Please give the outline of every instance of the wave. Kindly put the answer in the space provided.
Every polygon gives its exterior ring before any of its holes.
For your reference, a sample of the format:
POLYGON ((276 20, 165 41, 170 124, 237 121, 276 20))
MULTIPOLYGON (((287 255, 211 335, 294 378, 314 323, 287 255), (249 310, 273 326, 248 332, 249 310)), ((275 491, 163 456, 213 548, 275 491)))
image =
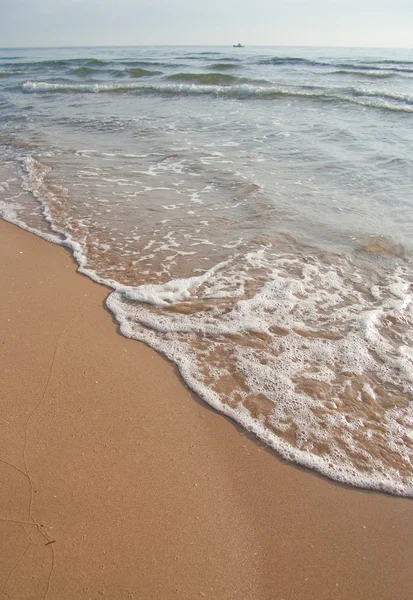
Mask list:
POLYGON ((74 69, 71 72, 73 75, 81 77, 86 77, 86 76, 95 74, 100 72, 99 69, 94 68, 86 66, 82 66, 74 69))
POLYGON ((381 328, 387 317, 410 319, 408 307, 411 300, 406 272, 400 269, 395 276, 384 277, 370 295, 368 290, 359 291, 360 284, 367 275, 341 257, 303 257, 297 249, 283 255, 262 247, 232 257, 198 277, 171 281, 163 285, 148 285, 119 289, 108 297, 107 305, 114 314, 124 335, 147 343, 177 364, 186 383, 208 403, 254 433, 284 457, 339 481, 403 495, 413 495, 413 478, 408 456, 409 441, 403 442, 411 411, 408 398, 412 389, 409 353, 401 349, 393 354, 393 340, 389 341, 381 328), (254 279, 258 273, 266 272, 266 279, 254 291, 246 292, 243 281, 254 279), (377 381, 395 384, 394 392, 387 399, 377 381), (375 373, 370 379, 369 368, 375 373))
POLYGON ((28 81, 22 85, 24 91, 30 93, 102 93, 123 94, 127 93, 169 95, 174 96, 197 95, 213 95, 225 98, 233 98, 243 100, 251 98, 271 100, 284 97, 297 98, 327 102, 348 102, 373 108, 399 112, 413 112, 413 97, 406 94, 399 94, 374 90, 351 88, 318 88, 296 89, 281 88, 269 85, 254 85, 241 83, 242 78, 236 78, 238 85, 196 84, 153 85, 133 84, 77 84, 38 82, 28 81))
POLYGON ((68 64, 69 64, 74 61, 63 59, 60 60, 56 59, 55 60, 51 60, 35 61, 31 64, 50 67, 61 66, 68 64))
POLYGON ((237 68, 239 68, 238 64, 234 62, 226 62, 220 63, 214 63, 210 65, 209 66, 210 69, 221 71, 222 70, 229 70, 237 68))
POLYGON ((413 95, 402 93, 393 92, 378 90, 358 88, 351 88, 347 90, 356 96, 362 96, 371 97, 383 100, 392 100, 405 103, 409 105, 413 105, 413 95))
MULTIPOLYGON (((239 58, 219 55, 216 60, 210 52, 206 54, 186 55, 182 57, 182 62, 144 59, 127 59, 105 60, 88 57, 67 59, 25 61, 20 63, 10 62, 1 62, 3 66, 11 69, 40 70, 44 68, 53 70, 83 68, 94 68, 103 69, 109 66, 116 68, 120 66, 124 67, 157 69, 162 68, 176 68, 184 66, 183 62, 194 60, 209 61, 211 70, 224 70, 235 68, 236 63, 242 62, 239 58)), ((271 65, 277 67, 300 66, 304 67, 327 68, 343 71, 351 71, 363 73, 367 76, 374 77, 373 72, 379 73, 383 78, 392 74, 408 74, 413 73, 413 61, 384 60, 340 61, 317 59, 312 59, 290 56, 285 57, 275 56, 273 57, 263 57, 251 60, 260 65, 271 65)), ((13 60, 13 58, 7 57, 3 60, 13 60)))
POLYGON ((303 58, 295 57, 272 57, 270 58, 260 59, 257 64, 266 65, 299 65, 304 64, 308 65, 323 64, 315 61, 303 58))
POLYGON ((35 65, 51 67, 71 66, 78 65, 88 67, 94 67, 105 66, 110 63, 108 61, 92 58, 82 58, 80 59, 69 59, 51 60, 47 60, 30 63, 35 65))
POLYGON ((372 61, 372 62, 376 62, 382 64, 388 64, 392 65, 393 64, 400 65, 405 65, 412 66, 413 69, 413 61, 409 60, 403 60, 385 59, 380 59, 376 61, 372 61))
POLYGON ((213 58, 215 57, 204 55, 206 56, 192 55, 186 55, 182 57, 184 61, 193 61, 204 62, 208 61, 209 62, 213 61, 226 62, 237 62, 235 61, 241 62, 242 59, 237 58, 230 56, 219 56, 219 58, 213 58))
POLYGON ((354 76, 371 78, 376 79, 383 79, 392 78, 396 76, 396 74, 392 72, 386 71, 373 70, 343 69, 333 71, 328 74, 335 75, 347 75, 354 76))
POLYGON ((184 65, 168 62, 157 61, 149 60, 151 61, 145 60, 123 60, 119 61, 114 61, 114 66, 118 65, 135 68, 144 67, 174 68, 179 67, 184 65))
MULTIPOLYGON (((142 67, 135 67, 124 70, 122 69, 110 69, 109 72, 112 76, 117 77, 121 77, 127 75, 134 78, 157 75, 162 73, 162 71, 153 71, 141 68, 142 67)), ((69 72, 72 74, 79 77, 83 77, 92 76, 96 74, 103 73, 107 73, 108 71, 93 67, 89 66, 81 66, 73 69, 69 72)))
POLYGON ((2 68, 13 69, 20 68, 18 69, 23 69, 27 70, 42 64, 38 61, 34 61, 36 62, 18 62, 20 63, 13 62, 1 63, 2 68))
POLYGON ((3 65, 11 68, 28 69, 40 69, 44 67, 54 69, 69 68, 73 69, 77 67, 103 67, 111 63, 106 61, 90 58, 82 58, 80 59, 61 59, 51 60, 29 61, 17 63, 3 63, 3 65))
POLYGON ((41 93, 111 93, 123 93, 138 89, 138 86, 131 84, 96 84, 89 83, 85 84, 65 83, 35 82, 33 81, 26 81, 22 87, 24 92, 41 93))
POLYGON ((215 55, 219 55, 222 53, 218 52, 200 52, 200 53, 184 55, 184 59, 187 60, 211 60, 211 56, 215 55))
POLYGON ((297 66, 326 67, 340 69, 350 69, 356 71, 369 71, 403 73, 413 73, 413 63, 409 61, 387 61, 383 60, 379 61, 370 60, 361 62, 340 62, 317 60, 298 57, 272 57, 258 60, 258 64, 264 65, 285 66, 297 66))
POLYGON ((134 78, 138 78, 148 76, 152 76, 157 75, 163 73, 160 71, 154 71, 148 70, 141 68, 130 68, 126 71, 130 76, 134 78))
POLYGON ((189 82, 201 85, 229 85, 237 83, 245 83, 245 84, 254 82, 254 80, 239 77, 225 73, 187 73, 183 72, 173 74, 167 77, 167 80, 181 82, 189 82))
MULTIPOLYGON (((230 82, 240 82, 244 79, 224 74, 201 74, 194 77, 199 78, 210 78, 215 82, 222 77, 227 85, 214 83, 206 84, 198 84, 192 83, 184 84, 146 85, 129 83, 110 84, 96 83, 89 83, 85 84, 30 81, 25 82, 22 87, 23 91, 31 93, 128 93, 133 92, 138 93, 167 94, 165 95, 213 94, 231 97, 245 97, 249 96, 266 97, 281 95, 299 95, 312 96, 306 92, 299 93, 268 86, 257 86, 245 84, 230 86, 230 82)), ((174 75, 166 79, 176 78, 174 75)))
POLYGON ((90 58, 92 59, 87 59, 86 64, 86 65, 102 66, 109 64, 108 61, 103 60, 94 58, 90 58))
POLYGON ((92 58, 81 58, 77 59, 62 59, 50 60, 38 61, 31 64, 37 64, 45 66, 57 66, 76 65, 74 64, 89 66, 104 66, 108 64, 108 61, 92 58))
POLYGON ((378 72, 393 72, 397 74, 404 74, 413 73, 413 68, 410 68, 402 66, 391 66, 387 63, 383 63, 379 65, 370 63, 360 65, 356 64, 349 64, 345 63, 342 65, 338 65, 347 68, 352 68, 355 70, 363 71, 364 70, 370 70, 378 72))
MULTIPOLYGON (((230 251, 225 259, 195 276, 170 280, 162 284, 126 285, 98 274, 88 253, 88 237, 76 231, 75 219, 65 228, 58 207, 63 207, 57 186, 50 187, 46 178, 52 169, 29 157, 21 158, 25 169, 24 188, 37 198, 53 233, 40 235, 72 250, 82 273, 113 288, 106 301, 125 336, 143 341, 164 354, 177 365, 186 383, 209 404, 255 434, 284 457, 341 482, 407 496, 413 496, 413 471, 409 456, 412 426, 411 396, 413 389, 411 334, 413 323, 411 287, 412 273, 405 261, 393 263, 383 270, 358 265, 346 256, 304 247, 287 235, 256 240, 230 251)), ((0 215, 27 229, 23 221, 0 202, 0 215)), ((387 249, 373 242, 364 251, 375 252, 387 249)))
POLYGON ((10 71, 4 72, 0 71, 0 79, 3 79, 8 78, 14 76, 25 75, 25 73, 21 71, 10 71))

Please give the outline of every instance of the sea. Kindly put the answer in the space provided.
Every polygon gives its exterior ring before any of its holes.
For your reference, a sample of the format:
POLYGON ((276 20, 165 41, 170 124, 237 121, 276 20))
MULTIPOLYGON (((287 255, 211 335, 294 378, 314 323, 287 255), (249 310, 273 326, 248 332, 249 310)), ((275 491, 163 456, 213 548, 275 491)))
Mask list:
POLYGON ((71 251, 81 272, 111 288, 106 302, 123 335, 146 343, 176 364, 185 383, 208 404, 257 436, 283 458, 349 485, 413 497, 413 50, 347 48, 239 47, 219 46, 0 49, 0 215, 7 220, 71 251))

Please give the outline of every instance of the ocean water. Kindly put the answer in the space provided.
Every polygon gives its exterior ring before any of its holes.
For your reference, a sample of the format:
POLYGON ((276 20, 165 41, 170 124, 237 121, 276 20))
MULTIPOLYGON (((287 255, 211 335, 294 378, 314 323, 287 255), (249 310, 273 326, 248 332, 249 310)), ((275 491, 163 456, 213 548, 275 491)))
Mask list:
POLYGON ((413 297, 413 50, 252 47, 127 47, 123 48, 0 49, 0 216, 72 250, 82 272, 114 289, 106 301, 125 335, 145 342, 175 362, 187 384, 209 404, 254 433, 285 458, 352 485, 413 497, 413 297))

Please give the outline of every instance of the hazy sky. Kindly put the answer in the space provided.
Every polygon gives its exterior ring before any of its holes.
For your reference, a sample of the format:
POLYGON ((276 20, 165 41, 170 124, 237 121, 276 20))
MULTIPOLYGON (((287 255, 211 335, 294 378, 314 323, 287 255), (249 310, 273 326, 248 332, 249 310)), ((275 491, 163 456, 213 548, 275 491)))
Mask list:
POLYGON ((319 45, 342 46, 388 46, 413 47, 413 0, 0 0, 0 47, 17 46, 114 45, 175 44, 230 44, 240 41, 247 45, 319 45))

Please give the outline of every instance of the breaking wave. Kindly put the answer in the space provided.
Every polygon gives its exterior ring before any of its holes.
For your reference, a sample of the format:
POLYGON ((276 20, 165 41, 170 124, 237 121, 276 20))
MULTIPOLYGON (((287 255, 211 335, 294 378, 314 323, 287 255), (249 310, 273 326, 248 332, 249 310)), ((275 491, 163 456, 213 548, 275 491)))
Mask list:
MULTIPOLYGON (((25 169, 24 187, 37 197, 53 233, 43 236, 72 250, 83 273, 114 288, 106 301, 125 336, 145 342, 177 364, 186 383, 208 403, 252 432, 287 459, 320 472, 337 481, 407 496, 413 496, 411 396, 413 392, 412 346, 413 308, 411 271, 405 261, 381 270, 355 263, 347 257, 303 246, 290 236, 282 235, 258 239, 228 251, 227 258, 198 275, 157 284, 125 285, 96 272, 96 246, 90 246, 90 238, 72 217, 67 230, 67 191, 47 183, 50 168, 29 157, 21 159, 25 169)), ((385 246, 372 242, 363 252, 388 252, 385 246)), ((25 226, 15 215, 0 205, 3 216, 25 226)))
MULTIPOLYGON (((55 83, 28 81, 23 84, 23 91, 33 93, 107 93, 118 94, 131 93, 169 95, 215 95, 230 98, 246 99, 251 98, 258 98, 270 100, 285 97, 317 100, 327 102, 349 102, 373 108, 399 112, 413 112, 413 97, 408 94, 401 94, 361 88, 320 88, 307 86, 303 89, 291 89, 278 87, 270 85, 255 85, 244 83, 236 85, 231 85, 234 79, 232 75, 214 74, 199 75, 189 74, 182 74, 202 79, 212 77, 215 83, 205 84, 198 83, 169 85, 119 84, 85 84, 55 83), (225 78, 226 84, 218 83, 221 77, 225 78)), ((239 82, 243 78, 234 78, 239 82)))
POLYGON ((375 79, 387 79, 395 77, 396 75, 395 73, 383 70, 383 71, 379 70, 345 69, 335 70, 328 74, 339 75, 346 75, 354 77, 354 76, 359 77, 363 77, 375 79))

